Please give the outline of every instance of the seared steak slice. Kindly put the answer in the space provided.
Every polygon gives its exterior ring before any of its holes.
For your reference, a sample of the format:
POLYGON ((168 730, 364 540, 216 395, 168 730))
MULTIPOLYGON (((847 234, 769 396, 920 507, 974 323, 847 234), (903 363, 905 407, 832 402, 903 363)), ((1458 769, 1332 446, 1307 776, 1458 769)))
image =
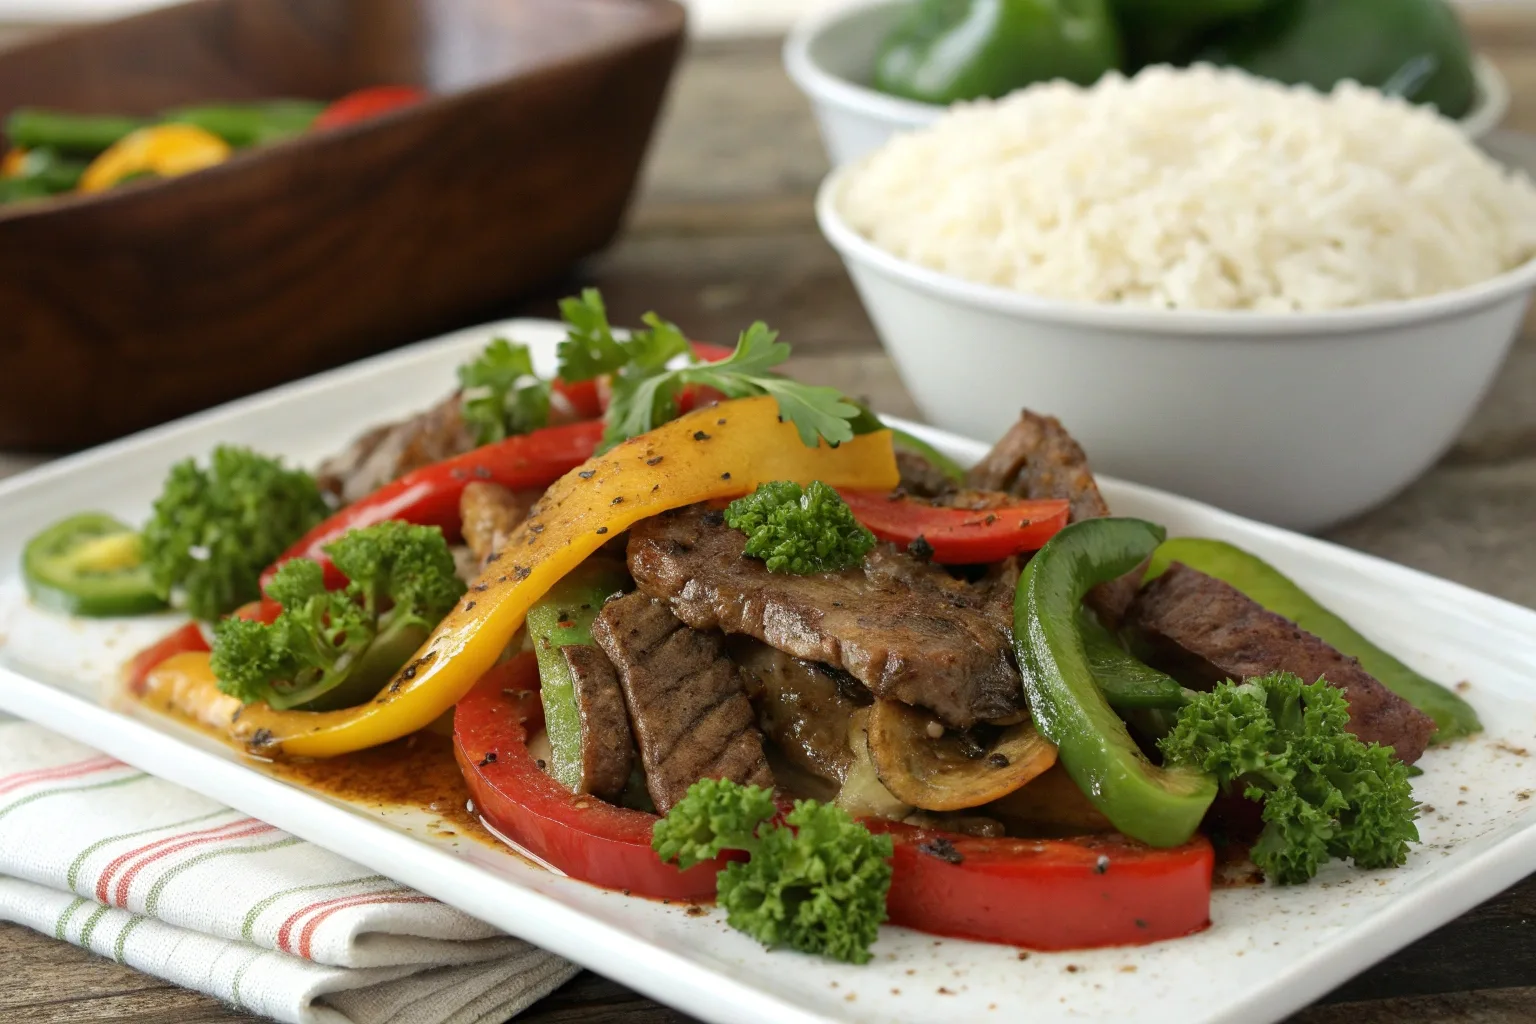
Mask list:
POLYGON ((1075 521, 1107 515, 1109 510, 1100 493, 1082 449, 1057 419, 1023 410, 1020 419, 968 474, 968 485, 981 490, 1006 491, 1017 497, 1033 499, 1068 499, 1071 503, 1070 520, 1075 521))
POLYGON ((1227 583, 1176 562, 1143 590, 1129 610, 1127 623, 1151 663, 1190 684, 1211 685, 1229 679, 1242 680, 1280 670, 1291 672, 1310 683, 1321 677, 1343 690, 1350 705, 1350 731, 1365 741, 1391 746, 1406 764, 1419 759, 1435 727, 1432 720, 1367 673, 1358 662, 1278 614, 1270 612, 1227 583))
POLYGON ((592 635, 617 670, 647 776, 648 790, 659 813, 666 814, 697 780, 708 777, 773 788, 774 780, 763 753, 762 740, 743 688, 739 670, 725 653, 723 636, 686 627, 664 604, 637 592, 608 602, 593 624, 592 635))
POLYGON ((333 493, 344 503, 354 502, 389 482, 416 469, 471 450, 475 447, 475 441, 462 418, 460 393, 456 392, 442 402, 423 412, 400 422, 376 428, 361 436, 346 450, 322 464, 317 477, 322 488, 333 493))
POLYGON ((828 665, 801 660, 744 635, 729 638, 727 648, 747 678, 747 684, 762 732, 776 743, 791 762, 822 778, 841 784, 853 759, 848 740, 851 714, 858 708, 869 704, 872 698, 862 685, 845 673, 828 665))
POLYGON ((806 576, 768 572, 763 561, 743 556, 746 535, 725 525, 722 513, 697 505, 642 521, 631 528, 628 552, 630 570, 642 592, 667 600, 678 617, 693 627, 749 635, 796 657, 845 669, 878 696, 929 708, 948 724, 965 729, 979 720, 1007 717, 1022 707, 1022 683, 1009 657, 1011 643, 982 605, 986 594, 886 545, 874 550, 860 569, 806 576))
POLYGON ((910 494, 920 497, 932 498, 943 495, 954 489, 955 482, 920 454, 898 449, 896 453, 896 462, 900 478, 901 487, 910 494))
POLYGON ((483 562, 489 555, 503 546, 511 532, 527 518, 530 509, 539 495, 535 492, 517 492, 498 484, 482 481, 473 481, 466 485, 460 499, 462 531, 465 542, 479 561, 483 562))
POLYGON ((582 644, 573 644, 560 648, 572 676, 580 729, 582 774, 578 791, 615 803, 624 792, 633 770, 634 746, 623 692, 613 665, 600 649, 582 644))
MULTIPOLYGON (((1070 523, 1111 514, 1097 486, 1084 451, 1057 419, 1023 410, 1020 419, 969 473, 968 484, 976 488, 1007 491, 1015 496, 1032 499, 1064 498, 1070 502, 1070 523)), ((1145 564, 1132 572, 1092 589, 1084 600, 1106 625, 1116 629, 1134 597, 1145 572, 1145 564)))

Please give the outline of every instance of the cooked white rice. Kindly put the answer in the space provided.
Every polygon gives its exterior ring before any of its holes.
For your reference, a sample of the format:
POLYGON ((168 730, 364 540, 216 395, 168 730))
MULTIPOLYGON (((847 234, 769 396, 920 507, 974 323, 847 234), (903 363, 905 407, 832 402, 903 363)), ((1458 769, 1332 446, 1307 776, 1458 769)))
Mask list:
POLYGON ((963 278, 1045 297, 1185 309, 1320 310, 1430 295, 1484 281, 1536 255, 1536 190, 1525 176, 1510 173, 1467 141, 1454 124, 1430 111, 1346 82, 1327 95, 1261 80, 1237 71, 1200 66, 1189 69, 1150 68, 1130 79, 1111 74, 1089 89, 1058 82, 1033 86, 1000 101, 960 105, 928 128, 894 139, 850 172, 836 201, 851 226, 894 255, 963 278))

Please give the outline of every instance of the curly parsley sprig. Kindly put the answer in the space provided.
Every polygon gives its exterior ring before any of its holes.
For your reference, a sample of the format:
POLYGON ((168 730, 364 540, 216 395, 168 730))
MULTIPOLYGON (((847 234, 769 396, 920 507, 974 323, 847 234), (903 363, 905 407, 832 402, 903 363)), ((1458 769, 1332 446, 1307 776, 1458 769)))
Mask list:
POLYGON ((777 810, 770 791, 725 780, 703 779, 692 785, 685 796, 653 828, 652 847, 663 860, 676 861, 683 870, 732 849, 749 853, 747 862, 732 861, 717 875, 717 896, 731 926, 748 933, 770 948, 783 946, 851 963, 867 963, 881 922, 887 918, 886 901, 891 882, 893 842, 889 835, 874 835, 839 808, 799 799, 780 825, 771 822, 777 810))
POLYGON ((1251 852, 1254 863, 1279 884, 1306 883, 1329 858, 1349 859, 1362 869, 1392 868, 1405 862, 1409 843, 1418 841, 1417 810, 1406 767, 1388 747, 1364 743, 1347 730, 1349 707, 1343 692, 1322 679, 1308 685, 1291 673, 1277 672, 1239 684, 1227 682, 1193 696, 1159 746, 1168 765, 1191 765, 1215 776, 1221 785, 1263 805, 1264 830, 1251 852))

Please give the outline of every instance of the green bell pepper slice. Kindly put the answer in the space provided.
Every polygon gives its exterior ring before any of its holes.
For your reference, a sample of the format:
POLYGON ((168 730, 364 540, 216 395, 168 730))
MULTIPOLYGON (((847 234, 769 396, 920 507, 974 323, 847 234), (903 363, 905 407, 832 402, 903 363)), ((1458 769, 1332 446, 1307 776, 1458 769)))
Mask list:
POLYGON ((1121 66, 1121 40, 1107 0, 919 0, 884 40, 876 61, 873 86, 880 91, 921 102, 944 105, 958 101, 1002 96, 1031 83, 1061 78, 1083 85, 1092 84, 1105 72, 1121 66))
POLYGON ((581 731, 573 676, 560 648, 573 645, 595 646, 591 633, 591 625, 608 597, 623 590, 628 580, 621 567, 601 558, 589 559, 557 583, 528 611, 525 619, 539 668, 546 731, 551 747, 550 775, 569 791, 578 792, 582 776, 581 731))
POLYGON ((4 133, 12 145, 28 148, 49 147, 79 156, 90 156, 99 153, 133 131, 151 123, 145 118, 104 115, 84 115, 44 109, 23 107, 13 111, 5 121, 4 133))
POLYGON ((1139 660, 1126 650, 1114 634, 1083 608, 1078 611, 1078 627, 1093 676, 1106 701, 1118 712, 1154 709, 1176 710, 1186 704, 1186 691, 1176 680, 1139 660))
POLYGON ((22 560, 23 576, 29 595, 38 605, 67 614, 92 617, 134 616, 165 608, 144 562, 140 535, 129 526, 104 513, 90 512, 72 516, 43 530, 25 545, 22 560))
POLYGON ((1131 518, 1097 518, 1069 525, 1049 541, 1026 565, 1016 590, 1014 610, 1015 646, 1034 725, 1058 747, 1058 759, 1085 795, 1122 833, 1154 846, 1172 847, 1190 839, 1216 795, 1215 779, 1196 770, 1160 768, 1146 758, 1104 695, 1085 642, 1080 617, 1081 599, 1094 586, 1117 578, 1139 566, 1165 538, 1165 531, 1154 524, 1131 518))
POLYGON ((1341 80, 1351 79, 1421 104, 1432 104, 1447 118, 1461 118, 1473 107, 1476 91, 1469 41, 1454 11, 1442 0, 1285 0, 1254 18, 1218 31, 1197 56, 1200 60, 1239 67, 1254 74, 1292 84, 1308 84, 1326 92, 1341 80))
POLYGON ((233 147, 242 148, 281 140, 306 132, 325 107, 323 103, 305 100, 278 100, 256 103, 209 105, 182 108, 164 112, 160 121, 191 124, 221 138, 233 147))
POLYGON ((1153 555, 1146 579, 1154 579, 1176 561, 1229 584, 1266 609, 1285 617, 1346 655, 1356 658, 1368 673, 1435 721, 1437 728, 1431 742, 1441 744, 1483 730, 1475 710, 1453 691, 1423 676, 1378 647, 1275 568, 1249 552, 1228 543, 1211 539, 1177 538, 1161 545, 1153 555))

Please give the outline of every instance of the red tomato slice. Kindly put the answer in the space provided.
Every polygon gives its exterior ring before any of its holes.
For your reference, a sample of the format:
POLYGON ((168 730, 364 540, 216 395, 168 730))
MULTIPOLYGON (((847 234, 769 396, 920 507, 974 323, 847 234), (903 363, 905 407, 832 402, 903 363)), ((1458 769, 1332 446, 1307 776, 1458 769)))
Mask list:
POLYGON ((356 90, 333 102, 322 111, 311 125, 311 130, 325 130, 359 122, 399 108, 419 102, 427 97, 427 93, 418 87, 406 85, 383 85, 356 90))
POLYGON ((935 934, 1048 950, 1143 944, 1187 935, 1208 927, 1214 853, 1204 835, 1173 849, 1155 849, 1116 834, 1062 840, 988 839, 938 833, 892 822, 864 821, 871 831, 890 833, 895 841, 892 885, 887 904, 891 922, 935 934))
POLYGON ((542 724, 537 663, 532 653, 524 653, 492 668, 458 704, 454 716, 455 754, 478 812, 497 830, 568 875, 607 888, 653 897, 686 900, 713 900, 716 874, 725 861, 700 864, 684 872, 658 858, 650 846, 655 815, 612 805, 594 797, 571 794, 537 766, 525 743, 542 724))
POLYGON ((1069 503, 1064 500, 1025 500, 986 510, 947 508, 885 492, 839 490, 856 518, 880 539, 906 547, 921 537, 932 549, 932 559, 943 564, 975 564, 996 561, 1015 554, 1037 550, 1068 523, 1069 503))
POLYGON ((171 657, 180 653, 209 651, 210 647, 198 622, 189 622, 156 643, 135 655, 129 662, 126 669, 127 685, 134 694, 142 695, 147 677, 155 668, 171 657))

